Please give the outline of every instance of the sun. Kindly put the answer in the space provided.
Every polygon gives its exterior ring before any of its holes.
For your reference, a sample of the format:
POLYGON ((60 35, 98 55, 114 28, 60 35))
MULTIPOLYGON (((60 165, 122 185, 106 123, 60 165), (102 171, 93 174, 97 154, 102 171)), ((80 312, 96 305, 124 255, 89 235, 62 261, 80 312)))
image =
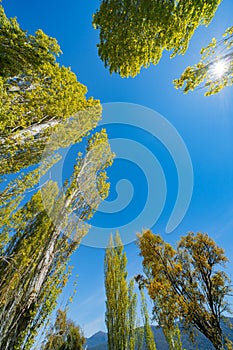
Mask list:
POLYGON ((218 61, 213 65, 213 69, 212 71, 214 76, 218 77, 216 78, 221 78, 227 70, 227 66, 226 61, 225 63, 222 59, 222 61, 218 61))

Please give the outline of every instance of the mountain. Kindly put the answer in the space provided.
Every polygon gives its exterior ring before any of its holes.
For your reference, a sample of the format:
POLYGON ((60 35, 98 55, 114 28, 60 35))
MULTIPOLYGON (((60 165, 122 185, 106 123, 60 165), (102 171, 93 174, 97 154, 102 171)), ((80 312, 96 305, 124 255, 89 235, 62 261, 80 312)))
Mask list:
POLYGON ((107 333, 100 331, 94 334, 94 335, 87 339, 86 343, 88 347, 88 350, 90 349, 93 350, 106 350, 107 348, 107 333))
POLYGON ((107 343, 102 343, 104 344, 100 344, 93 347, 88 347, 87 350, 91 349, 92 350, 107 350, 108 348, 107 343))
MULTIPOLYGON (((181 325, 179 325, 181 333, 181 337, 183 348, 187 350, 214 350, 214 348, 207 338, 199 332, 196 330, 195 343, 192 343, 187 332, 186 333, 181 325)), ((86 343, 88 347, 88 350, 107 350, 107 333, 99 331, 95 334, 89 338, 88 338, 86 343)), ((160 327, 155 326, 151 326, 154 336, 156 344, 157 350, 169 350, 169 348, 162 330, 160 327)), ((222 327, 224 334, 228 335, 229 339, 233 342, 233 318, 229 318, 228 320, 231 326, 232 327, 227 327, 224 323, 222 327)))

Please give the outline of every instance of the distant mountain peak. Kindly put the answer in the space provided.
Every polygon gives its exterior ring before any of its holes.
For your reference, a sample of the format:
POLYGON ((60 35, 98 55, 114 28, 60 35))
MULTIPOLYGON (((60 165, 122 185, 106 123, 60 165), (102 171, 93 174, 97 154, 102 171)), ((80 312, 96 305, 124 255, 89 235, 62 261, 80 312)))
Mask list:
POLYGON ((91 337, 87 338, 87 341, 88 349, 90 349, 102 344, 107 343, 107 333, 102 331, 98 331, 98 332, 92 335, 91 337))
POLYGON ((107 333, 102 331, 99 331, 95 333, 94 336, 104 335, 107 336, 107 333))

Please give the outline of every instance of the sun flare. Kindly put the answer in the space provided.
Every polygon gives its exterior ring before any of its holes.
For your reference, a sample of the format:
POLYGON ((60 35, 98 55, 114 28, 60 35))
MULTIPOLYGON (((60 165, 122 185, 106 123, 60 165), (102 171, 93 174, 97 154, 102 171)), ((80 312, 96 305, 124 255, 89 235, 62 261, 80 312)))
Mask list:
POLYGON ((219 78, 221 78, 223 76, 227 69, 227 65, 226 62, 222 61, 218 61, 214 64, 213 69, 213 75, 219 78))

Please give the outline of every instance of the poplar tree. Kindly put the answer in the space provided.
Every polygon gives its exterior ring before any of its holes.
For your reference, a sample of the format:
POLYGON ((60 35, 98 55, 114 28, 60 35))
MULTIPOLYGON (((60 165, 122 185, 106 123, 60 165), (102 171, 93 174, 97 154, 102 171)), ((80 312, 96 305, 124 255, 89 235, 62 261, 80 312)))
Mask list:
POLYGON ((134 279, 131 279, 128 286, 128 300, 129 304, 128 309, 128 350, 135 350, 136 336, 135 331, 136 333, 136 312, 137 300, 137 296, 134 290, 134 279))
POLYGON ((90 138, 85 156, 79 155, 72 176, 64 184, 63 188, 59 190, 55 182, 50 181, 43 187, 23 206, 12 212, 2 228, 2 232, 6 233, 10 239, 3 249, 0 261, 0 330, 1 334, 0 347, 5 350, 20 349, 29 349, 39 328, 56 305, 57 297, 66 283, 71 270, 68 264, 69 257, 78 246, 82 238, 87 232, 89 226, 85 223, 93 215, 101 200, 107 196, 109 185, 106 181, 105 168, 111 164, 112 156, 108 142, 106 133, 103 131, 95 134, 90 138))
POLYGON ((151 330, 150 320, 147 307, 145 296, 143 289, 140 289, 141 299, 141 312, 143 320, 144 328, 144 341, 146 350, 156 350, 156 346, 152 329, 151 330))
POLYGON ((188 48, 189 42, 197 27, 201 25, 207 26, 211 21, 221 1, 222 0, 188 0, 167 0, 163 1, 159 0, 105 0, 101 2, 100 7, 93 16, 93 22, 94 28, 100 29, 98 48, 99 56, 111 73, 115 72, 120 74, 122 77, 135 76, 139 73, 142 67, 147 67, 151 64, 157 65, 160 60, 164 50, 172 51, 171 58, 178 54, 184 54, 188 48))
POLYGON ((105 131, 94 134, 89 140, 85 155, 79 155, 72 176, 67 179, 60 190, 55 182, 48 181, 31 197, 26 194, 37 189, 38 179, 60 158, 53 152, 59 149, 81 141, 97 124, 101 115, 101 107, 99 101, 92 98, 86 99, 87 88, 77 81, 76 75, 68 68, 60 66, 55 59, 61 52, 56 40, 49 37, 40 29, 33 36, 21 29, 16 19, 8 19, 0 5, 0 164, 0 181, 7 179, 7 174, 18 173, 5 187, 0 194, 1 233, 0 244, 0 348, 7 350, 29 349, 38 330, 56 304, 57 297, 65 284, 70 273, 69 258, 87 232, 89 227, 85 222, 89 220, 97 208, 101 200, 106 197, 109 188, 105 168, 111 164, 112 156, 105 131), (49 153, 42 157, 46 146, 49 153))
POLYGON ((207 47, 201 49, 201 59, 197 64, 187 67, 181 75, 179 79, 174 80, 174 84, 176 88, 183 88, 184 93, 201 88, 206 89, 205 96, 209 96, 217 93, 227 86, 231 86, 233 83, 233 26, 226 29, 225 33, 223 35, 223 39, 218 41, 214 37, 207 47))
POLYGON ((104 271, 105 275, 106 306, 105 320, 108 332, 108 349, 111 350, 119 349, 120 350, 127 349, 128 335, 128 328, 127 311, 129 306, 128 299, 128 292, 126 264, 127 260, 126 255, 123 251, 123 246, 118 232, 117 231, 115 238, 111 236, 109 244, 106 250, 104 271))
POLYGON ((146 287, 154 305, 153 314, 159 325, 163 325, 168 328, 173 328, 175 319, 181 319, 185 326, 190 330, 194 327, 206 336, 212 343, 215 348, 220 350, 228 343, 223 334, 220 321, 224 321, 224 312, 230 309, 226 299, 231 291, 230 282, 226 273, 218 267, 224 266, 227 261, 224 250, 217 246, 215 242, 206 234, 200 233, 194 234, 192 232, 181 238, 177 245, 176 249, 162 239, 159 235, 155 235, 149 230, 143 232, 139 237, 138 243, 143 259, 143 265, 146 277, 139 275, 137 278, 139 285, 146 287))
POLYGON ((40 162, 45 146, 49 142, 51 134, 60 132, 60 139, 62 143, 54 143, 54 151, 59 147, 66 147, 81 141, 83 137, 87 135, 89 131, 95 127, 100 119, 101 115, 101 107, 99 101, 91 98, 87 100, 85 96, 87 91, 86 87, 78 82, 76 76, 67 68, 57 65, 46 65, 41 68, 40 72, 34 73, 29 76, 10 79, 7 83, 3 83, 0 92, 0 109, 1 113, 0 130, 0 156, 1 166, 0 175, 16 172, 30 165, 40 162), (20 88, 12 91, 10 89, 20 84, 20 88), (23 87, 23 83, 30 85, 27 89, 23 87), (62 132, 62 128, 66 128, 65 132, 62 132))
POLYGON ((92 129, 96 126, 101 116, 101 109, 100 102, 91 98, 86 99, 87 88, 77 80, 76 75, 68 68, 59 65, 55 60, 61 51, 56 39, 47 36, 42 30, 38 30, 34 35, 30 35, 25 31, 21 29, 16 19, 7 19, 2 6, 0 5, 0 123, 0 160, 1 164, 0 175, 16 172, 40 161, 45 146, 52 134, 66 121, 71 124, 67 135, 63 133, 63 144, 58 147, 65 147, 80 141, 92 129))
POLYGON ((162 327, 162 328, 170 350, 181 350, 183 349, 181 339, 180 328, 179 330, 178 324, 177 324, 170 328, 164 327, 162 327))
POLYGON ((135 335, 135 350, 143 350, 144 336, 144 328, 140 326, 140 320, 141 319, 137 318, 137 325, 135 335))

